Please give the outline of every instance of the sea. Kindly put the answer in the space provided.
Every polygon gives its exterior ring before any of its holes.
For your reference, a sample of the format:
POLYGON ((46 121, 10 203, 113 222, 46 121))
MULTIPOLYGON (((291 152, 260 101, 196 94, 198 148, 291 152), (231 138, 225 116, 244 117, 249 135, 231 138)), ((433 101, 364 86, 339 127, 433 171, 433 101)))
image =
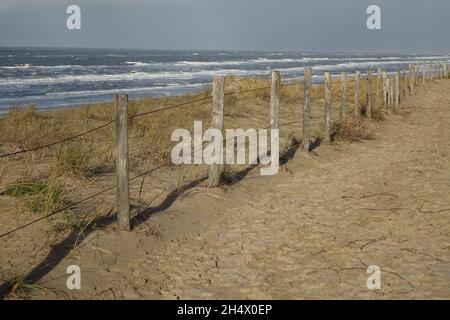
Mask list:
POLYGON ((39 109, 56 108, 110 101, 115 93, 127 93, 131 98, 154 97, 185 94, 198 92, 210 84, 214 75, 232 75, 242 77, 270 77, 270 70, 275 69, 281 71, 284 80, 301 78, 305 67, 310 66, 313 70, 313 82, 322 82, 323 72, 328 71, 336 75, 344 71, 351 74, 358 70, 363 72, 369 68, 374 70, 379 67, 389 72, 404 68, 409 64, 419 62, 450 62, 450 54, 443 55, 338 53, 274 52, 176 50, 149 50, 61 48, 0 48, 0 111, 4 112, 11 107, 20 107, 32 105, 39 109))

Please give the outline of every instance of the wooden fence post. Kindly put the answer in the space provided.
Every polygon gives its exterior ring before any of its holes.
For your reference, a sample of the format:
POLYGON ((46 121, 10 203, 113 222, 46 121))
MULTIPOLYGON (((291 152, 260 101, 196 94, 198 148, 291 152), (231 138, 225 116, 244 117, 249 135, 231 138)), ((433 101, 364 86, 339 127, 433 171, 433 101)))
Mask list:
POLYGON ((415 86, 418 86, 419 84, 419 64, 415 64, 415 70, 414 68, 415 74, 415 86))
POLYGON ((312 70, 309 66, 304 69, 304 94, 303 117, 303 150, 308 152, 310 148, 310 115, 311 111, 310 107, 311 99, 311 92, 312 74, 312 70))
POLYGON ((426 83, 426 63, 424 62, 422 66, 423 70, 422 68, 422 82, 425 83, 426 83))
POLYGON ((354 87, 355 93, 354 110, 354 114, 355 116, 359 116, 361 113, 360 108, 360 72, 358 71, 356 71, 355 76, 355 82, 354 87))
POLYGON ((118 222, 120 230, 129 231, 130 229, 130 208, 129 175, 128 143, 128 95, 115 95, 116 119, 116 156, 117 178, 117 192, 118 222))
POLYGON ((387 102, 388 110, 391 109, 392 105, 392 101, 391 86, 392 88, 391 78, 389 75, 387 78, 386 84, 387 82, 387 98, 388 96, 387 102))
POLYGON ((279 113, 280 93, 280 89, 281 75, 279 71, 272 71, 271 95, 270 106, 270 127, 273 129, 278 129, 279 123, 279 113))
POLYGON ((395 105, 395 76, 390 78, 390 87, 391 103, 391 107, 394 107, 395 105))
POLYGON ((382 70, 383 69, 379 68, 377 70, 377 75, 376 94, 376 108, 377 110, 381 110, 382 104, 382 70))
POLYGON ((406 101, 408 94, 408 83, 407 74, 407 70, 404 69, 403 72, 403 92, 404 100, 406 101))
POLYGON ((325 72, 324 77, 325 100, 324 117, 325 123, 324 142, 329 144, 330 142, 331 144, 331 115, 332 93, 332 88, 331 77, 330 72, 325 72))
POLYGON ((409 67, 409 83, 410 91, 411 95, 414 95, 414 80, 415 78, 414 73, 414 69, 412 64, 410 64, 409 67))
POLYGON ((395 75, 395 108, 398 109, 400 104, 400 72, 398 71, 395 75))
POLYGON ((383 111, 387 112, 388 102, 388 90, 387 83, 388 85, 387 73, 385 70, 383 73, 383 111))
POLYGON ((441 64, 439 64, 440 76, 440 80, 443 80, 443 65, 441 64))
POLYGON ((431 64, 430 62, 429 69, 429 82, 433 81, 432 80, 433 66, 432 62, 431 64))
POLYGON ((447 79, 448 79, 448 70, 447 63, 445 63, 443 64, 444 72, 444 78, 447 79))
POLYGON ((342 124, 345 120, 346 106, 346 74, 347 73, 343 72, 341 74, 341 79, 340 98, 340 108, 339 119, 342 124))
MULTIPOLYGON (((212 117, 211 128, 216 129, 223 132, 224 93, 224 76, 215 76, 213 79, 213 90, 212 95, 213 99, 212 104, 212 117)), ((216 150, 215 159, 215 163, 209 165, 208 169, 209 187, 218 187, 220 184, 222 165, 218 163, 221 156, 223 152, 223 144, 221 140, 220 146, 220 150, 216 150)))
POLYGON ((367 71, 366 90, 366 113, 365 113, 367 118, 370 120, 372 116, 372 72, 370 69, 367 71))

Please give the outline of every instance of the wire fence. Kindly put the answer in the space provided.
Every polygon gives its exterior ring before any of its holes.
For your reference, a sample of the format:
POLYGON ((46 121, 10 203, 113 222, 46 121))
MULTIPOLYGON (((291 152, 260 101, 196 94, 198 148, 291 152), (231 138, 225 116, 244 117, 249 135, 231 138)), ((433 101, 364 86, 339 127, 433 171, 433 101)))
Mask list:
MULTIPOLYGON (((303 139, 294 143, 287 151, 303 146, 304 151, 310 151, 310 129, 309 122, 311 118, 310 110, 311 86, 312 71, 306 68, 304 77, 283 82, 273 72, 272 85, 236 91, 226 92, 217 87, 217 82, 213 82, 213 94, 200 98, 140 113, 125 117, 126 121, 137 118, 179 108, 190 106, 196 103, 208 101, 213 102, 213 117, 220 117, 216 119, 223 126, 223 97, 271 89, 270 113, 269 118, 270 125, 264 129, 276 129, 294 124, 303 123, 303 139), (303 86, 303 119, 278 124, 280 97, 279 88, 292 86, 303 86), (214 112, 218 105, 222 109, 222 115, 214 112)), ((410 65, 408 70, 403 70, 403 75, 399 71, 389 75, 381 70, 377 69, 375 101, 373 101, 371 70, 369 70, 365 79, 366 83, 365 106, 365 117, 371 118, 371 108, 375 108, 380 103, 383 111, 387 112, 392 108, 398 108, 400 103, 409 95, 415 94, 415 88, 421 83, 429 82, 433 80, 449 78, 449 69, 446 63, 435 69, 432 65, 427 69, 428 64, 424 63, 421 70, 418 64, 410 65), (419 81, 420 71, 422 71, 421 81, 419 81)), ((86 197, 82 199, 4 233, 0 235, 0 239, 25 228, 63 212, 115 189, 120 193, 119 185, 123 184, 118 172, 118 183, 86 197)), ((1 159, 43 149, 68 142, 115 124, 116 124, 116 135, 120 134, 120 117, 116 116, 116 119, 86 131, 51 143, 0 155, 1 159)), ((330 109, 332 94, 331 76, 329 72, 324 72, 325 125, 325 141, 330 142, 330 109)), ((340 77, 341 81, 340 96, 340 121, 342 121, 349 95, 346 89, 347 78, 344 72, 340 77)), ((354 85, 354 115, 361 115, 360 75, 358 71, 353 81, 354 85)), ((130 182, 172 165, 173 161, 169 160, 131 178, 126 174, 126 184, 130 182)), ((116 162, 128 161, 128 153, 125 159, 116 159, 116 162)), ((204 145, 199 151, 203 151, 208 145, 204 145)), ((115 149, 119 150, 121 146, 117 145, 115 149)), ((116 113, 118 109, 116 100, 116 113)), ((122 214, 119 209, 118 215, 122 214)))

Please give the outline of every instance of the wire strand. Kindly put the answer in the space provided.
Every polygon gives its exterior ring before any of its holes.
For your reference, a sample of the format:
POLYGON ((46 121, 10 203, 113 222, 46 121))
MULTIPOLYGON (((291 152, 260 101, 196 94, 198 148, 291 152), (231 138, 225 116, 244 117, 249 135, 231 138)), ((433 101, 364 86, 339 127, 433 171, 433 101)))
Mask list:
POLYGON ((16 151, 11 153, 0 155, 0 158, 2 158, 16 155, 25 153, 42 149, 50 147, 59 144, 69 141, 70 141, 98 130, 106 127, 110 125, 115 122, 114 120, 95 128, 89 130, 71 137, 67 138, 47 144, 23 150, 16 151))
POLYGON ((12 230, 0 235, 0 239, 1 238, 16 232, 22 229, 32 225, 38 222, 48 218, 62 212, 66 210, 74 207, 86 201, 98 196, 111 190, 116 188, 118 186, 116 185, 115 185, 96 193, 81 200, 68 206, 62 208, 44 216, 25 224, 12 230))
POLYGON ((224 96, 227 96, 232 95, 245 93, 258 91, 262 90, 271 89, 271 87, 260 87, 258 88, 249 89, 245 90, 232 92, 224 93, 224 96))
POLYGON ((167 107, 157 109, 141 113, 134 115, 128 117, 131 119, 132 119, 143 116, 160 112, 166 111, 168 110, 177 108, 191 104, 207 100, 213 98, 210 96, 202 98, 194 100, 193 100, 178 104, 167 107))
MULTIPOLYGON (((98 196, 114 189, 117 187, 117 183, 113 186, 111 186, 101 191, 91 195, 77 202, 57 210, 51 213, 18 227, 5 233, 0 235, 0 238, 4 237, 34 224, 41 221, 60 213, 66 210, 74 207, 98 196)), ((138 178, 158 170, 170 164, 172 162, 166 161, 166 162, 145 172, 138 175, 128 180, 132 181, 138 178)))

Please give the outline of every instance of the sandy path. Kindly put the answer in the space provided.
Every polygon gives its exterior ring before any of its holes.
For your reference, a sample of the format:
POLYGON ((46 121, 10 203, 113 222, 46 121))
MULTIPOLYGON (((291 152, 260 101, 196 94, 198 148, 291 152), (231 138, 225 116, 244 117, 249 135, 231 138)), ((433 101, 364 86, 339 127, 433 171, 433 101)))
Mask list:
MULTIPOLYGON (((256 178, 254 182, 247 180, 224 196, 225 202, 234 206, 223 212, 219 222, 210 224, 197 238, 187 237, 165 247, 159 260, 166 266, 163 296, 175 295, 184 298, 204 297, 215 298, 365 298, 418 298, 423 297, 450 298, 450 240, 450 81, 421 88, 419 94, 408 101, 409 116, 394 116, 380 127, 375 141, 337 147, 319 148, 318 156, 309 158, 299 155, 287 166, 293 173, 292 177, 287 173, 281 174, 274 179, 256 178), (382 290, 370 293, 366 286, 366 267, 372 263, 382 268, 382 290)), ((152 258, 151 263, 159 263, 152 258)))
POLYGON ((420 86, 417 96, 410 97, 401 114, 389 116, 388 120, 378 124, 376 140, 367 142, 317 148, 316 154, 306 155, 299 153, 276 177, 260 177, 258 170, 239 183, 225 190, 192 189, 167 210, 152 217, 130 234, 102 231, 89 236, 84 247, 63 261, 43 279, 43 284, 64 290, 66 266, 72 264, 79 264, 83 273, 83 291, 67 293, 75 297, 98 298, 264 298, 287 299, 323 298, 450 298, 450 80, 420 86), (367 265, 378 265, 382 270, 382 289, 374 291, 366 289, 367 265))

